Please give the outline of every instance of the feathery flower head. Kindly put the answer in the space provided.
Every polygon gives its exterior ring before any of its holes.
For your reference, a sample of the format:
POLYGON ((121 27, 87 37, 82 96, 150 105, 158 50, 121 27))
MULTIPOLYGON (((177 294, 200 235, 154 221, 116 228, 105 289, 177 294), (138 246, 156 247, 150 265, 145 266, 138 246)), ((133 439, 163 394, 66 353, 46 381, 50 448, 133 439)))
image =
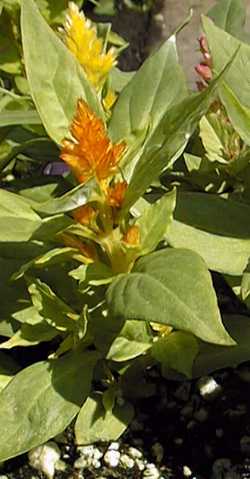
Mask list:
POLYGON ((138 226, 136 225, 134 225, 130 227, 129 228, 125 234, 122 239, 127 245, 132 246, 138 246, 140 243, 140 231, 138 226))
POLYGON ((64 39, 65 43, 74 56, 78 59, 84 70, 89 80, 97 90, 101 89, 109 72, 116 65, 116 54, 115 49, 111 47, 107 52, 105 52, 103 39, 97 37, 96 27, 92 25, 90 20, 85 18, 84 13, 79 11, 77 5, 72 2, 70 2, 65 24, 65 34, 64 39))
POLYGON ((89 226, 91 223, 95 218, 97 214, 96 210, 91 206, 87 204, 80 207, 73 211, 73 216, 76 221, 85 226, 89 226))
POLYGON ((73 140, 67 139, 63 140, 61 158, 69 165, 79 182, 86 183, 90 178, 95 177, 99 183, 113 175, 116 171, 118 163, 125 148, 125 143, 113 144, 107 135, 104 123, 101 119, 97 117, 84 100, 80 99, 77 105, 77 111, 72 123, 70 130, 73 140))

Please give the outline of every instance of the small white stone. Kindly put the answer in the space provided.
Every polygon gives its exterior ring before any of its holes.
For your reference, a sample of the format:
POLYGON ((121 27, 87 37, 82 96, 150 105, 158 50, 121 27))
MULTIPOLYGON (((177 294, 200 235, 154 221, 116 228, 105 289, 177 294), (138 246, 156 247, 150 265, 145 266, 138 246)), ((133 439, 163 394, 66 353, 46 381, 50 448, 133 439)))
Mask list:
POLYGON ((103 456, 103 452, 101 451, 99 450, 101 449, 95 448, 94 451, 93 456, 93 460, 98 460, 102 458, 103 456))
POLYGON ((185 477, 189 477, 192 476, 192 472, 190 468, 188 466, 184 465, 183 468, 183 474, 185 477))
POLYGON ((134 459, 141 459, 143 455, 141 451, 138 449, 131 446, 131 447, 128 448, 128 452, 129 456, 133 458, 134 459))
POLYGON ((130 469, 134 467, 135 463, 133 459, 126 454, 122 454, 120 458, 120 462, 123 467, 126 468, 130 469))
POLYGON ((118 466, 120 459, 120 452, 116 450, 109 450, 105 453, 104 458, 104 462, 109 466, 114 468, 118 466))
POLYGON ((146 462, 144 460, 137 458, 135 459, 135 463, 139 470, 142 471, 144 470, 146 466, 146 462))
POLYGON ((111 442, 108 448, 108 450, 114 450, 118 451, 120 447, 120 446, 119 442, 111 442))
POLYGON ((198 388, 201 396, 205 399, 212 399, 218 395, 222 390, 221 386, 216 382, 214 378, 210 377, 202 377, 198 382, 198 388))
POLYGON ((75 460, 74 464, 74 468, 77 469, 85 469, 91 467, 92 463, 92 459, 81 456, 81 457, 75 460))
POLYGON ((60 450, 56 443, 52 441, 50 441, 45 444, 41 446, 35 448, 30 451, 28 455, 30 465, 36 469, 44 473, 49 479, 53 479, 55 471, 56 465, 60 458, 60 450))
POLYGON ((82 446, 77 448, 77 449, 79 452, 81 456, 88 457, 93 455, 95 447, 91 445, 92 446, 82 446))
POLYGON ((148 463, 143 473, 143 478, 152 479, 159 479, 161 474, 155 465, 156 464, 150 463, 148 463))
POLYGON ((99 469, 101 466, 101 462, 98 460, 94 459, 92 463, 92 465, 95 469, 99 469))

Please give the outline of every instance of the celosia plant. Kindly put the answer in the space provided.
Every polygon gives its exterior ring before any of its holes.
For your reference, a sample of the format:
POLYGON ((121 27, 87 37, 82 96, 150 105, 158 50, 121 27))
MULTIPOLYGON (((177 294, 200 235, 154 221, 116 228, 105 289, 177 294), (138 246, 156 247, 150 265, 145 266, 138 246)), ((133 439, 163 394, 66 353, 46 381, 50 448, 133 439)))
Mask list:
MULTIPOLYGON (((77 445, 118 438, 133 418, 133 398, 149 394, 147 378, 138 386, 147 367, 159 366, 164 377, 174 372, 188 377, 249 359, 249 317, 225 315, 222 321, 209 269, 221 273, 248 307, 249 298, 248 259, 250 255, 249 205, 249 84, 245 70, 245 58, 250 58, 250 46, 217 27, 208 17, 203 20, 208 46, 202 40, 201 47, 210 71, 197 68, 203 79, 202 90, 195 94, 188 91, 184 74, 178 61, 175 38, 171 37, 135 72, 128 75, 115 68, 116 52, 106 49, 97 29, 70 3, 61 39, 46 23, 33 0, 23 0, 21 19, 22 42, 28 86, 25 98, 13 90, 4 90, 0 118, 4 140, 1 151, 3 160, 2 178, 8 187, 0 189, 0 237, 2 300, 0 315, 1 352, 0 401, 0 462, 20 454, 62 432, 73 421, 77 445), (60 158, 70 170, 62 176, 34 178, 28 169, 19 181, 11 160, 40 165, 44 155, 45 162, 60 158), (103 102, 109 88, 119 94, 108 114, 103 102), (9 96, 17 105, 16 110, 6 109, 9 96), (29 346, 34 348, 37 360, 30 359, 29 346), (242 86, 238 80, 240 71, 242 86)), ((221 4, 230 0, 224 0, 211 15, 221 21, 221 4)), ((236 30, 237 23, 224 22, 236 30)))

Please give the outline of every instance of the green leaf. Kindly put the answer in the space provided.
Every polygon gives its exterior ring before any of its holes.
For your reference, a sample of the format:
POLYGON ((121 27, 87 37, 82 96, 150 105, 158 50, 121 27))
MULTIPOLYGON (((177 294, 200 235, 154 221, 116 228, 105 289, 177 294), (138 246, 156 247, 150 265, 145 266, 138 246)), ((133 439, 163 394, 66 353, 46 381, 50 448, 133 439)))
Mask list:
POLYGON ((246 18, 246 12, 242 0, 217 0, 216 5, 209 10, 208 15, 214 22, 218 27, 224 30, 232 35, 241 39, 243 38, 243 28, 245 24, 246 18))
POLYGON ((132 321, 126 321, 122 329, 112 343, 106 357, 108 359, 119 362, 129 360, 141 355, 142 354, 151 347, 152 341, 152 337, 149 333, 147 325, 143 322, 136 321, 130 320, 132 321))
POLYGON ((129 180, 139 159, 142 155, 145 148, 150 143, 152 135, 166 112, 175 104, 187 95, 187 90, 184 76, 177 55, 175 37, 173 36, 163 44, 159 50, 148 58, 141 67, 134 75, 131 80, 122 91, 115 105, 109 127, 111 137, 116 141, 121 140, 125 140, 128 146, 127 151, 124 156, 121 165, 126 179, 129 180))
POLYGON ((3 461, 27 451, 43 443, 65 430, 78 412, 80 407, 90 392, 93 369, 98 356, 93 352, 76 352, 55 360, 40 362, 28 367, 17 374, 14 378, 0 394, 0 419, 2 433, 0 439, 0 460, 3 461))
POLYGON ((155 249, 159 243, 164 237, 173 219, 173 212, 175 207, 176 199, 176 191, 174 188, 172 191, 162 196, 159 200, 152 204, 148 204, 140 218, 136 221, 136 225, 138 225, 140 230, 140 255, 143 255, 147 254, 155 249))
POLYGON ((12 74, 18 74, 22 72, 21 63, 21 59, 20 54, 16 40, 14 34, 11 18, 6 10, 0 11, 0 69, 7 73, 12 74))
POLYGON ((20 195, 17 195, 6 190, 0 189, 0 242, 22 242, 30 239, 35 231, 41 224, 41 219, 30 207, 20 195))
POLYGON ((39 116, 35 110, 24 111, 16 110, 12 110, 4 111, 4 110, 0 112, 0 127, 15 125, 40 125, 41 121, 39 116))
POLYGON ((85 99, 91 108, 95 111, 98 116, 102 117, 103 113, 97 96, 85 76, 83 70, 78 62, 54 32, 49 27, 40 14, 33 0, 24 0, 22 3, 22 11, 21 20, 24 57, 27 75, 32 96, 40 117, 49 135, 56 142, 60 144, 63 138, 69 134, 69 126, 76 110, 77 100, 81 98, 85 99), (37 68, 37 62, 39 62, 39 68, 37 68))
POLYGON ((33 346, 45 341, 49 341, 58 335, 58 331, 54 328, 49 325, 46 321, 42 321, 38 324, 33 325, 27 324, 22 324, 20 329, 8 340, 0 343, 0 348, 7 350, 17 347, 26 347, 33 346))
POLYGON ((165 236, 170 245, 177 248, 186 247, 191 249, 203 257, 209 269, 233 275, 241 275, 247 265, 250 254, 250 229, 248 220, 250 212, 250 206, 233 200, 229 200, 210 194, 186 192, 178 192, 176 207, 174 214, 174 220, 171 224, 165 236))
POLYGON ((0 352, 0 391, 4 389, 7 385, 13 378, 14 376, 18 371, 20 367, 19 366, 12 358, 11 356, 6 354, 2 352, 0 352))
POLYGON ((34 306, 38 311, 41 316, 45 319, 47 323, 60 331, 75 331, 77 327, 77 323, 78 315, 63 301, 55 294, 49 286, 38 279, 31 278, 29 288, 32 302, 34 306))
MULTIPOLYGON (((222 75, 218 77, 202 92, 197 94, 192 94, 166 112, 154 132, 149 142, 144 149, 143 154, 137 162, 126 194, 123 208, 126 212, 146 190, 155 179, 181 155, 188 141, 195 130, 201 118, 207 111, 211 103, 215 96, 218 84, 220 83, 221 79, 231 64, 230 62, 222 75)), ((232 57, 231 62, 235 59, 232 57)))
POLYGON ((12 276, 12 279, 16 280, 20 278, 32 267, 43 268, 56 264, 60 263, 64 263, 65 261, 72 260, 76 254, 77 250, 73 248, 67 247, 63 247, 61 248, 55 248, 50 250, 44 254, 22 265, 20 269, 12 276))
POLYGON ((17 311, 12 315, 14 319, 16 319, 18 322, 25 323, 32 325, 40 324, 43 320, 43 318, 39 313, 36 307, 32 306, 29 306, 19 311, 17 311))
POLYGON ((232 347, 226 347, 206 344, 204 343, 200 343, 199 348, 200 351, 194 362, 193 373, 193 377, 206 375, 218 369, 229 367, 234 367, 245 361, 250 361, 250 318, 242 315, 226 315, 223 319, 223 323, 237 344, 232 347))
POLYGON ((192 369, 194 360, 199 351, 198 342, 194 336, 188 333, 181 331, 176 331, 165 337, 159 337, 159 339, 153 343, 152 349, 151 351, 154 358, 161 363, 161 372, 164 377, 168 378, 168 374, 170 369, 180 372, 190 378, 192 377, 192 369))
POLYGON ((215 292, 213 288, 211 278, 203 260, 195 253, 189 250, 181 249, 164 249, 139 259, 132 273, 120 275, 114 281, 108 289, 106 297, 111 314, 116 318, 143 320, 149 322, 153 321, 172 326, 177 329, 187 331, 206 341, 219 344, 230 345, 234 343, 222 325, 218 308, 215 292))
POLYGON ((221 100, 225 107, 231 121, 235 129, 249 145, 249 129, 250 107, 250 85, 248 79, 248 67, 250 60, 250 46, 241 42, 227 33, 215 26, 209 18, 203 16, 203 26, 207 38, 213 61, 213 70, 216 75, 221 72, 234 52, 239 49, 236 57, 232 65, 226 74, 224 80, 219 87, 219 95, 221 100), (240 85, 239 78, 241 79, 240 85))
POLYGON ((187 93, 184 74, 178 62, 176 47, 175 37, 172 37, 164 43, 159 50, 146 60, 139 70, 135 73, 130 81, 122 91, 114 108, 109 128, 110 133, 114 141, 122 139, 126 140, 138 135, 138 131, 144 131, 149 125, 150 129, 149 134, 153 131, 160 121, 165 112, 174 104, 180 101, 187 93))
POLYGON ((75 427, 76 443, 79 444, 90 444, 99 441, 104 441, 117 440, 125 430, 133 417, 134 411, 132 406, 127 401, 123 406, 116 405, 112 411, 105 411, 102 402, 101 396, 96 394, 89 397, 84 404, 77 418, 75 427))
POLYGON ((32 201, 32 205, 35 210, 50 215, 69 211, 84 205, 89 201, 95 187, 95 182, 91 180, 85 184, 81 184, 70 190, 60 197, 50 199, 45 202, 36 202, 32 201))
POLYGON ((221 139, 218 130, 217 132, 208 117, 203 116, 201 120, 199 125, 200 129, 200 133, 199 135, 202 141, 204 147, 206 151, 206 155, 209 161, 214 162, 218 162, 224 164, 228 162, 223 158, 224 146, 221 139))

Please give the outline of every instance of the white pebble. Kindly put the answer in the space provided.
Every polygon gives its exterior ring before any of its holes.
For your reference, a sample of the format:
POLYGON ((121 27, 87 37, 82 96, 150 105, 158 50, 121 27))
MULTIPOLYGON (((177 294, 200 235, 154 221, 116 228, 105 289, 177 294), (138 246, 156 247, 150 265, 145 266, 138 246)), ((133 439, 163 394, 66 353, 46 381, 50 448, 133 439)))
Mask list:
POLYGON ((156 464, 150 463, 148 463, 143 473, 143 478, 152 479, 159 479, 161 474, 155 465, 156 464))
POLYGON ((95 448, 91 445, 92 446, 81 446, 76 449, 79 451, 79 452, 81 456, 87 457, 92 456, 95 448))
POLYGON ((145 469, 146 465, 146 461, 142 460, 143 459, 136 458, 135 461, 135 463, 139 470, 142 471, 145 469))
POLYGON ((92 463, 92 465, 95 469, 99 469, 101 466, 101 462, 98 460, 94 459, 92 463))
POLYGON ((118 451, 120 447, 120 446, 119 442, 111 442, 108 448, 108 450, 114 450, 118 451))
POLYGON ((202 377, 198 382, 198 388, 201 396, 205 399, 212 399, 218 395, 222 390, 221 386, 216 382, 214 378, 210 377, 202 377))
POLYGON ((123 467, 126 468, 130 469, 134 467, 135 463, 133 459, 126 454, 122 454, 120 458, 120 462, 123 467))
POLYGON ((56 465, 60 458, 60 450, 56 443, 52 441, 50 441, 45 444, 41 446, 35 448, 30 451, 28 455, 30 465, 36 469, 44 473, 49 479, 53 479, 55 471, 56 465))
POLYGON ((104 462, 109 466, 114 468, 118 466, 120 459, 120 452, 116 450, 109 450, 105 453, 104 458, 104 462))
POLYGON ((192 476, 192 472, 190 468, 188 466, 184 465, 183 468, 183 474, 185 477, 189 477, 192 476))
POLYGON ((129 456, 133 458, 134 459, 141 459, 143 455, 141 451, 138 449, 133 447, 129 447, 128 450, 128 452, 129 456))

